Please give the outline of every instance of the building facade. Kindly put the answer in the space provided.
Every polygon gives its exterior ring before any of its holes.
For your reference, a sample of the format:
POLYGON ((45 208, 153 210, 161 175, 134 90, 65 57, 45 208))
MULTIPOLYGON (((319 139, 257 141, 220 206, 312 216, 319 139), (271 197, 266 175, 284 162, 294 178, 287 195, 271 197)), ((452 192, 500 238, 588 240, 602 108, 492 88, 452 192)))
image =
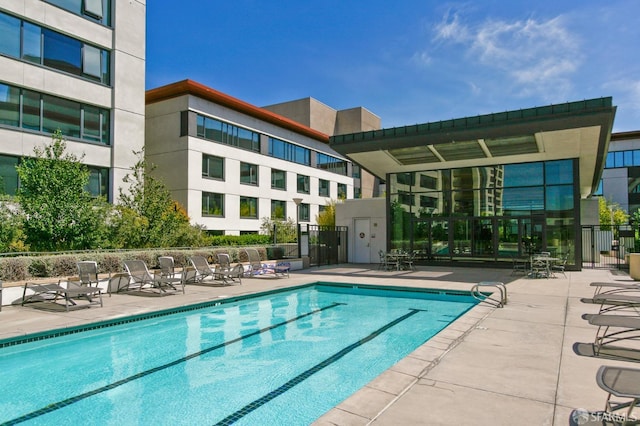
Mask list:
POLYGON ((264 218, 293 219, 301 223, 315 224, 317 215, 329 201, 341 198, 354 198, 352 163, 328 146, 329 135, 276 113, 247 103, 190 80, 186 80, 147 91, 146 99, 146 158, 156 166, 155 172, 169 188, 174 199, 184 206, 192 221, 205 227, 210 233, 232 235, 259 232, 264 218))
POLYGON ((606 198, 608 202, 618 203, 619 207, 632 215, 640 208, 640 131, 632 131, 630 132, 613 133, 611 139, 600 186, 598 194, 606 198))
MULTIPOLYGON (((594 206, 590 199, 598 188, 609 144, 616 109, 611 98, 595 99, 367 132, 339 135, 331 138, 331 147, 384 179, 387 185, 386 220, 386 250, 401 249, 415 251, 423 262, 507 263, 535 252, 549 251, 556 257, 568 257, 568 267, 581 269, 582 255, 581 225, 584 205, 594 206)), ((371 247, 370 237, 379 233, 372 229, 360 229, 359 238, 349 234, 363 247, 371 247)), ((351 218, 354 222, 345 225, 355 228, 366 218, 351 218)))
POLYGON ((0 193, 14 195, 19 185, 15 167, 22 157, 33 155, 34 148, 50 143, 52 133, 59 129, 66 141, 67 151, 81 157, 90 170, 89 191, 95 195, 101 195, 114 202, 123 179, 137 159, 133 151, 141 151, 144 145, 145 41, 146 0, 0 0, 0 178, 0 193))

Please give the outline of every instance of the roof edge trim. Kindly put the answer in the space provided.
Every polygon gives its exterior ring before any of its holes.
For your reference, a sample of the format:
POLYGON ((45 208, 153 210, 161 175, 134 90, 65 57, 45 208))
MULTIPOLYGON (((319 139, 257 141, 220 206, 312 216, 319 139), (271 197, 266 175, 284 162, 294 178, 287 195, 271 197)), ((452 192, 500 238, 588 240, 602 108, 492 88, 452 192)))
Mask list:
POLYGON ((303 125, 295 121, 228 95, 192 80, 186 79, 180 81, 146 91, 145 98, 145 104, 150 104, 185 95, 193 95, 264 121, 303 135, 327 144, 329 143, 329 136, 312 128, 303 125))

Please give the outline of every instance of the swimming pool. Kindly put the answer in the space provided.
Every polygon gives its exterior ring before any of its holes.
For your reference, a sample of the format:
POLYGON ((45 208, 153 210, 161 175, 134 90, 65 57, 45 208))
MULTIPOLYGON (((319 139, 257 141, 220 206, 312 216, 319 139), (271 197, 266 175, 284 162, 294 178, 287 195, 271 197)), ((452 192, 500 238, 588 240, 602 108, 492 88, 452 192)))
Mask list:
POLYGON ((42 335, 0 342, 0 367, 3 391, 0 400, 0 422, 11 424, 87 424, 309 424, 422 344, 477 303, 468 293, 401 289, 388 287, 315 283, 311 285, 249 297, 239 297, 193 306, 176 312, 169 311, 76 329, 60 330, 53 337, 42 335))

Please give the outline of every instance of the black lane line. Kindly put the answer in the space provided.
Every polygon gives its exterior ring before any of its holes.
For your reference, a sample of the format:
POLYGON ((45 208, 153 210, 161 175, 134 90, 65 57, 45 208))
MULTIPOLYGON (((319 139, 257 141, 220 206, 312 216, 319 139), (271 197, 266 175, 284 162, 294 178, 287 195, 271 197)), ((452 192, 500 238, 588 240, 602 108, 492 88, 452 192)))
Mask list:
POLYGON ((58 402, 52 403, 35 411, 5 422, 1 425, 14 425, 40 416, 54 411, 72 404, 84 399, 115 388, 122 385, 187 361, 226 346, 260 334, 296 321, 301 319, 344 304, 335 302, 333 304, 305 313, 280 323, 275 324, 236 338, 191 354, 173 361, 136 374, 99 388, 58 402))
POLYGON ((326 359, 317 364, 279 387, 258 399, 255 400, 215 424, 215 426, 223 426, 230 425, 234 423, 261 406, 292 388, 327 366, 337 361, 355 349, 373 339, 392 327, 421 311, 426 311, 421 309, 410 309, 410 312, 398 318, 376 330, 367 336, 348 346, 326 359))

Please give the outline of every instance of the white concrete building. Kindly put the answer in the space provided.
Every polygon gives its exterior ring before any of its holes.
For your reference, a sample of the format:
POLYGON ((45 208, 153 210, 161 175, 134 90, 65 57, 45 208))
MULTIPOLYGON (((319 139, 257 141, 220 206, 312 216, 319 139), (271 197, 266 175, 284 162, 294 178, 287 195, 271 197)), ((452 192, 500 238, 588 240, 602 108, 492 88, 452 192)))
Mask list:
POLYGON ((146 158, 158 167, 154 171, 171 190, 173 198, 184 206, 193 223, 203 225, 210 233, 236 235, 259 232, 263 217, 270 217, 295 219, 297 210, 299 223, 315 224, 318 213, 331 200, 354 197, 353 164, 328 146, 328 135, 264 108, 260 108, 190 80, 186 80, 147 91, 146 99, 146 158), (293 199, 302 199, 298 208, 293 199))
POLYGON ((624 210, 631 214, 640 208, 640 131, 612 133, 601 183, 598 194, 603 196, 610 202, 616 203, 624 210))
POLYGON ((35 147, 50 143, 52 133, 60 129, 67 140, 67 151, 83 157, 91 172, 89 190, 96 195, 105 195, 111 202, 116 199, 123 179, 137 159, 132 151, 139 151, 144 147, 145 39, 146 0, 0 0, 0 178, 0 193, 15 194, 18 184, 15 166, 23 157, 32 155, 35 147))

